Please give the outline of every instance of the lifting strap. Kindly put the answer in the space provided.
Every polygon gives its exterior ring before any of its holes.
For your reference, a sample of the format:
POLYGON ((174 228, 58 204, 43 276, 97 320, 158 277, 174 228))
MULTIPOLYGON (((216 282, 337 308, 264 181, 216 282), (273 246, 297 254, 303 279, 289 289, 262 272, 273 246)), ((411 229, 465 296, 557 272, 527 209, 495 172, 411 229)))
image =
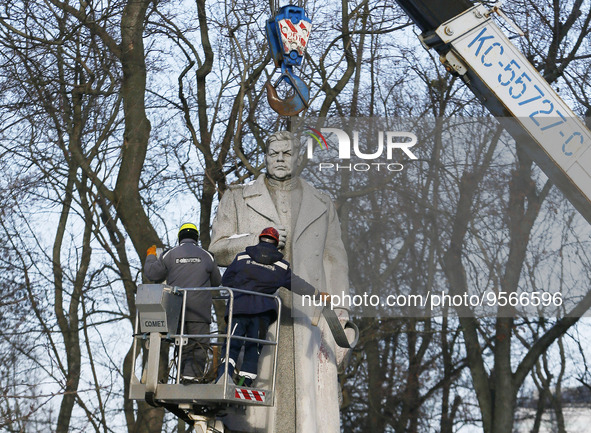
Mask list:
POLYGON ((359 329, 353 322, 348 320, 343 327, 340 321, 333 309, 329 307, 324 307, 322 313, 330 329, 334 339, 337 345, 342 348, 352 349, 356 346, 359 336, 359 329), (345 332, 346 329, 353 329, 355 333, 353 341, 349 341, 345 332))

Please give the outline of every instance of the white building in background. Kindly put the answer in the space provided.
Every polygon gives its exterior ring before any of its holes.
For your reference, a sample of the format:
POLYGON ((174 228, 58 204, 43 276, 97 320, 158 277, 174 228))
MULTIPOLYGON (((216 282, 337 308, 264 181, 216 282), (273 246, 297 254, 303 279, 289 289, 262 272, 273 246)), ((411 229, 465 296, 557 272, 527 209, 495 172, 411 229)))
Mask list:
MULTIPOLYGON (((568 405, 563 408, 563 412, 566 432, 571 433, 587 433, 591 432, 591 403, 586 405, 568 405)), ((517 412, 517 419, 515 423, 514 433, 531 433, 534 425, 534 420, 536 413, 536 409, 520 408, 517 412)), ((547 408, 544 413, 540 427, 539 433, 558 433, 558 429, 555 412, 552 408, 547 408)))
MULTIPOLYGON (((567 433, 587 433, 591 432, 591 389, 584 386, 564 389, 562 392, 562 412, 564 420, 564 428, 567 433)), ((538 395, 533 398, 522 399, 516 412, 516 417, 514 425, 514 433, 531 433, 534 426, 538 401, 538 395)), ((548 399, 545 406, 538 433, 558 433, 559 431, 556 413, 548 399)))

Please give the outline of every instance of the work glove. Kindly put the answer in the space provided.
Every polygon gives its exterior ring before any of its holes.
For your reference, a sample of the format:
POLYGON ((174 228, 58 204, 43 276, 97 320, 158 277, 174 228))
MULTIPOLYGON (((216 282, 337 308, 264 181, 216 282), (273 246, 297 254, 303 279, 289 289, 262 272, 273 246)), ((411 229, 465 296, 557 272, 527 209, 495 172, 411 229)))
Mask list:
POLYGON ((148 248, 147 252, 147 256, 152 255, 156 256, 157 255, 156 250, 157 249, 156 245, 152 245, 152 246, 148 248))
POLYGON ((330 304, 331 302, 331 296, 329 293, 325 292, 319 292, 316 296, 321 299, 323 304, 330 304))

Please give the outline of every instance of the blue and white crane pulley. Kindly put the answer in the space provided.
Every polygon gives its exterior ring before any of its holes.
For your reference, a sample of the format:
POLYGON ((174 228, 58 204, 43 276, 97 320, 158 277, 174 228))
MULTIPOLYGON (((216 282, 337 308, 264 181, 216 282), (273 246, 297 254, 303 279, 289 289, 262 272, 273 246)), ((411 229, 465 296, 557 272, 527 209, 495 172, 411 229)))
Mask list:
POLYGON ((266 24, 266 33, 269 44, 269 48, 276 68, 281 68, 281 77, 273 84, 266 82, 267 98, 270 105, 279 115, 290 116, 296 115, 308 107, 309 89, 299 77, 293 73, 293 66, 301 66, 305 50, 307 46, 312 24, 304 9, 293 4, 281 7, 275 16, 268 20, 266 24), (283 80, 295 90, 293 96, 283 99, 279 98, 276 88, 283 80))

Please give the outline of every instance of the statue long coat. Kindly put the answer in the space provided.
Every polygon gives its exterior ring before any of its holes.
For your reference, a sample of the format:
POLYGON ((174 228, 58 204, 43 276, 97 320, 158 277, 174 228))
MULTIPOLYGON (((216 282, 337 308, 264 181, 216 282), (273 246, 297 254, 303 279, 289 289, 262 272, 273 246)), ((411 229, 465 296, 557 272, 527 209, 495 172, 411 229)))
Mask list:
MULTIPOLYGON (((336 346, 325 320, 321 319, 315 327, 311 320, 318 312, 311 308, 301 308, 301 298, 294 296, 294 346, 296 423, 296 433, 308 433, 312 432, 335 433, 340 431, 337 371, 337 364, 345 353, 336 346)), ((349 293, 347 256, 341 238, 340 226, 334 205, 329 197, 301 179, 302 197, 297 219, 293 226, 291 263, 293 271, 321 291, 333 294, 349 293)), ((264 180, 265 175, 261 175, 252 183, 230 188, 223 196, 213 223, 210 250, 214 253, 217 263, 222 266, 228 266, 235 256, 249 246, 258 243, 258 235, 265 227, 282 225, 264 180)), ((271 408, 248 408, 246 416, 251 431, 262 432, 273 432, 275 424, 275 410, 271 408)), ((271 387, 265 372, 269 369, 273 357, 263 351, 259 365, 259 376, 257 387, 271 387)))

